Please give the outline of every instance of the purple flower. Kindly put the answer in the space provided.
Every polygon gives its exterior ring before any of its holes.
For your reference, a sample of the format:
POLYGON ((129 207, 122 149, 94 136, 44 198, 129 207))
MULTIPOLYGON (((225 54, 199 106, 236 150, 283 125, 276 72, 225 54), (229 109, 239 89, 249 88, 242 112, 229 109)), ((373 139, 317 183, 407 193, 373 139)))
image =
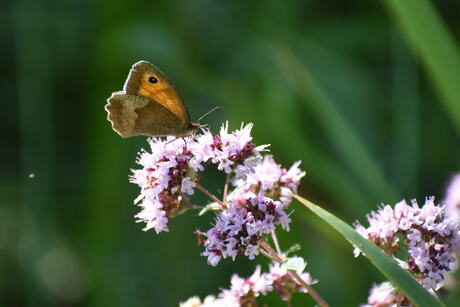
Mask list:
MULTIPOLYGON (((297 292, 306 292, 308 291, 292 279, 287 270, 283 268, 278 264, 271 264, 269 273, 261 273, 261 267, 257 266, 255 272, 249 277, 244 278, 234 274, 231 279, 231 284, 230 289, 222 289, 217 298, 213 296, 207 296, 203 304, 198 297, 193 297, 185 302, 180 304, 181 307, 213 307, 218 306, 233 307, 258 306, 256 298, 262 295, 266 295, 270 292, 275 291, 280 295, 282 299, 287 301, 291 299, 292 295, 297 292)), ((312 285, 318 281, 312 279, 309 273, 297 272, 307 284, 312 285)))
MULTIPOLYGON (((292 278, 286 269, 282 267, 279 263, 270 264, 270 271, 267 275, 267 277, 273 285, 275 291, 279 294, 281 299, 285 301, 289 301, 294 293, 302 292, 307 293, 307 289, 303 287, 294 280, 292 278)), ((297 272, 302 279, 309 285, 319 282, 316 280, 314 280, 308 272, 301 272, 297 272)))
MULTIPOLYGON (((355 223, 356 230, 364 237, 373 242, 395 258, 402 267, 412 273, 417 280, 426 288, 436 290, 442 286, 442 282, 447 273, 453 270, 457 261, 455 254, 460 250, 460 233, 456 219, 445 215, 445 206, 438 206, 434 204, 434 197, 426 198, 424 206, 420 208, 414 199, 410 207, 405 201, 398 202, 394 209, 388 205, 382 207, 376 212, 371 212, 368 216, 369 227, 365 228, 360 223, 355 223), (407 248, 407 259, 396 259, 395 253, 407 248)), ((360 250, 355 247, 355 256, 359 255, 360 250)))
POLYGON ((277 200, 279 200, 287 205, 291 200, 291 194, 297 192, 297 188, 302 177, 306 174, 299 169, 300 161, 294 163, 289 170, 287 170, 276 163, 271 155, 266 155, 263 160, 253 167, 254 171, 247 174, 245 179, 242 178, 234 180, 235 190, 230 197, 232 199, 245 199, 262 195, 277 200))
POLYGON ((270 280, 267 279, 266 274, 261 274, 261 270, 260 266, 257 266, 255 271, 252 276, 246 278, 242 278, 235 274, 231 277, 231 285, 230 289, 223 289, 219 296, 222 300, 222 306, 233 306, 237 307, 242 306, 257 306, 256 299, 260 294, 265 295, 272 290, 272 286, 270 280))
POLYGON ((274 201, 266 196, 261 198, 252 198, 245 200, 239 199, 230 203, 227 209, 220 212, 217 216, 215 226, 206 232, 200 234, 206 237, 204 244, 205 250, 202 255, 208 257, 208 263, 214 267, 221 259, 229 257, 233 259, 239 255, 244 255, 253 260, 258 253, 257 247, 262 236, 269 233, 276 228, 277 225, 281 225, 283 229, 289 230, 289 225, 290 219, 284 211, 285 205, 278 201, 274 201))
POLYGON ((222 299, 210 295, 205 298, 203 302, 201 301, 199 297, 195 296, 190 298, 186 301, 179 304, 179 307, 220 307, 225 306, 222 299))
MULTIPOLYGON (((167 224, 169 218, 183 212, 182 202, 186 195, 192 195, 199 179, 197 173, 204 170, 204 163, 210 162, 216 165, 218 169, 229 174, 233 173, 233 178, 245 178, 247 174, 254 172, 254 168, 261 160, 260 152, 265 150, 268 145, 256 146, 252 142, 251 132, 252 124, 248 124, 231 133, 228 132, 228 122, 222 126, 218 135, 214 135, 208 130, 202 130, 202 134, 179 139, 170 137, 166 140, 155 138, 149 139, 150 153, 142 149, 136 162, 142 167, 132 171, 131 181, 141 188, 140 194, 135 201, 143 210, 136 216, 139 222, 146 222, 145 230, 154 228, 157 233, 168 230, 167 224)), ((258 252, 248 244, 245 254, 252 258, 258 252)), ((282 222, 285 228, 289 221, 286 217, 282 217, 282 222)))
POLYGON ((446 191, 446 193, 445 197, 443 201, 446 207, 446 212, 449 216, 453 216, 454 217, 459 221, 460 221, 460 174, 456 174, 458 175, 453 176, 446 191))
POLYGON ((268 145, 255 146, 252 142, 252 138, 250 134, 253 126, 252 124, 242 125, 241 129, 230 133, 228 131, 228 121, 221 128, 219 134, 213 136, 209 131, 204 131, 204 133, 196 137, 196 143, 190 148, 194 156, 192 163, 210 162, 217 165, 218 169, 223 171, 228 174, 234 171, 236 177, 244 177, 253 170, 253 168, 261 158, 259 153, 265 150, 268 145))
POLYGON ((137 184, 141 189, 140 195, 136 198, 135 203, 142 207, 142 211, 136 215, 139 222, 145 222, 146 226, 143 230, 154 228, 157 233, 168 230, 167 226, 168 218, 180 211, 180 203, 184 194, 192 195, 195 184, 195 173, 202 168, 198 162, 192 165, 189 162, 192 156, 191 151, 187 148, 194 142, 192 138, 179 139, 169 138, 164 141, 160 139, 152 138, 148 140, 151 149, 151 153, 144 150, 140 152, 137 162, 143 169, 132 170, 131 182, 137 184))
POLYGON ((384 282, 378 285, 374 284, 370 291, 367 304, 361 305, 361 307, 380 307, 384 306, 388 307, 407 306, 412 306, 412 304, 400 293, 397 290, 390 282, 384 282))
MULTIPOLYGON (((252 276, 246 278, 242 278, 235 274, 232 276, 230 289, 223 289, 218 296, 221 298, 224 304, 221 306, 257 306, 256 298, 261 295, 265 295, 274 290, 281 296, 282 300, 289 301, 294 293, 301 292, 306 292, 308 291, 291 278, 287 270, 283 268, 277 263, 270 265, 270 271, 267 273, 261 273, 260 266, 257 266, 255 271, 252 276)), ((298 272, 302 279, 309 285, 316 283, 317 281, 312 279, 309 273, 298 272)))

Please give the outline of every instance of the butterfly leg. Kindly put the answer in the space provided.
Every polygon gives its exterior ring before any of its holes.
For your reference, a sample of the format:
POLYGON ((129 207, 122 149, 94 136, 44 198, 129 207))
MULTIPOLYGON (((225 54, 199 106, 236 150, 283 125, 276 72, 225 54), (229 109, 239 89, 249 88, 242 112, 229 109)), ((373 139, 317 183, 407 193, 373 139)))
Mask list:
POLYGON ((164 144, 167 145, 177 140, 178 138, 177 137, 171 140, 164 144))

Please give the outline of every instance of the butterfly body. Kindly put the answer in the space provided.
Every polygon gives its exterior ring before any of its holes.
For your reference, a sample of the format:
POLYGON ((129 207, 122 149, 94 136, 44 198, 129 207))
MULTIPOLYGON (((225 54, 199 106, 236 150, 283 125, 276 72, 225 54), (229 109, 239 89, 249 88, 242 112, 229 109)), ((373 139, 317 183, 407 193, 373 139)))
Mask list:
POLYGON ((138 135, 153 136, 172 136, 181 137, 192 134, 198 130, 200 126, 199 124, 191 123, 187 109, 179 95, 172 84, 164 75, 160 70, 148 62, 144 61, 139 61, 133 65, 124 86, 123 91, 113 93, 107 101, 105 108, 108 113, 108 119, 112 124, 112 128, 120 135, 125 138, 138 135))

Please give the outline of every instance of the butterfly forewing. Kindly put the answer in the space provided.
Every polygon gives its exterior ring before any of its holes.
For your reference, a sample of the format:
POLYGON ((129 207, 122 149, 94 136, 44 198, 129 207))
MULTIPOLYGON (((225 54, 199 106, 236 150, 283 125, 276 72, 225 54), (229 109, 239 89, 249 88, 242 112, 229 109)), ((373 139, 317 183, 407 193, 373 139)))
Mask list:
POLYGON ((188 112, 182 100, 172 84, 164 75, 160 70, 148 62, 144 61, 139 61, 132 66, 124 87, 125 92, 128 94, 140 95, 149 98, 162 105, 177 117, 183 127, 187 127, 190 123, 188 112))

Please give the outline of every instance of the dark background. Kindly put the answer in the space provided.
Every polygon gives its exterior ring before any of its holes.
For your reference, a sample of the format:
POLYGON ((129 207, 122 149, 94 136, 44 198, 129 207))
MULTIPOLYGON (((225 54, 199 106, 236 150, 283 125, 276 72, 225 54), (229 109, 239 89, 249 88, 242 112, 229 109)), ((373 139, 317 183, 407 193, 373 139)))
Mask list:
MULTIPOLYGON (((450 89, 460 88, 460 80, 435 74, 429 60, 457 68, 453 59, 422 53, 398 21, 394 9, 384 1, 244 1, 91 1, 87 0, 39 1, 20 0, 1 3, 1 85, 0 270, 0 306, 173 306, 193 295, 217 294, 220 287, 228 287, 233 272, 245 276, 252 273, 256 263, 267 263, 261 256, 252 262, 242 257, 223 261, 215 268, 208 266, 192 233, 196 228, 209 229, 212 216, 198 217, 191 212, 171 220, 169 233, 141 232, 143 225, 134 223, 134 215, 140 210, 132 203, 139 189, 128 181, 129 169, 135 167, 136 153, 147 144, 144 136, 123 140, 111 128, 103 107, 111 92, 121 90, 130 66, 140 59, 148 60, 164 71, 177 87, 194 120, 218 104, 225 107, 204 119, 215 132, 226 119, 233 130, 244 122, 255 123, 253 134, 257 144, 269 143, 277 161, 287 167, 300 158, 307 174, 298 192, 351 223, 382 203, 393 204, 403 198, 423 201, 426 196, 434 195, 441 200, 448 180, 459 168, 459 118, 446 101, 460 104, 460 99, 448 99, 440 87, 450 82, 450 89)), ((291 233, 279 234, 284 248, 298 241, 304 248, 298 253, 308 261, 308 269, 320 282, 315 288, 332 306, 354 306, 365 302, 372 283, 384 281, 384 277, 363 257, 353 258, 352 247, 304 208, 295 203, 291 233)), ((458 56, 457 42, 460 34, 460 6, 457 1, 437 1, 434 9, 453 40, 454 56, 458 56)), ((429 47, 436 48, 441 37, 431 31, 429 20, 424 18, 419 23, 427 28, 412 35, 425 35, 424 42, 429 47)), ((219 174, 211 172, 203 178, 205 186, 217 193, 222 190, 223 179, 219 174)), ((304 293, 295 297, 294 306, 312 302, 304 293)), ((273 295, 267 299, 271 306, 286 306, 273 295)), ((206 198, 195 194, 194 203, 205 203, 206 198)))

